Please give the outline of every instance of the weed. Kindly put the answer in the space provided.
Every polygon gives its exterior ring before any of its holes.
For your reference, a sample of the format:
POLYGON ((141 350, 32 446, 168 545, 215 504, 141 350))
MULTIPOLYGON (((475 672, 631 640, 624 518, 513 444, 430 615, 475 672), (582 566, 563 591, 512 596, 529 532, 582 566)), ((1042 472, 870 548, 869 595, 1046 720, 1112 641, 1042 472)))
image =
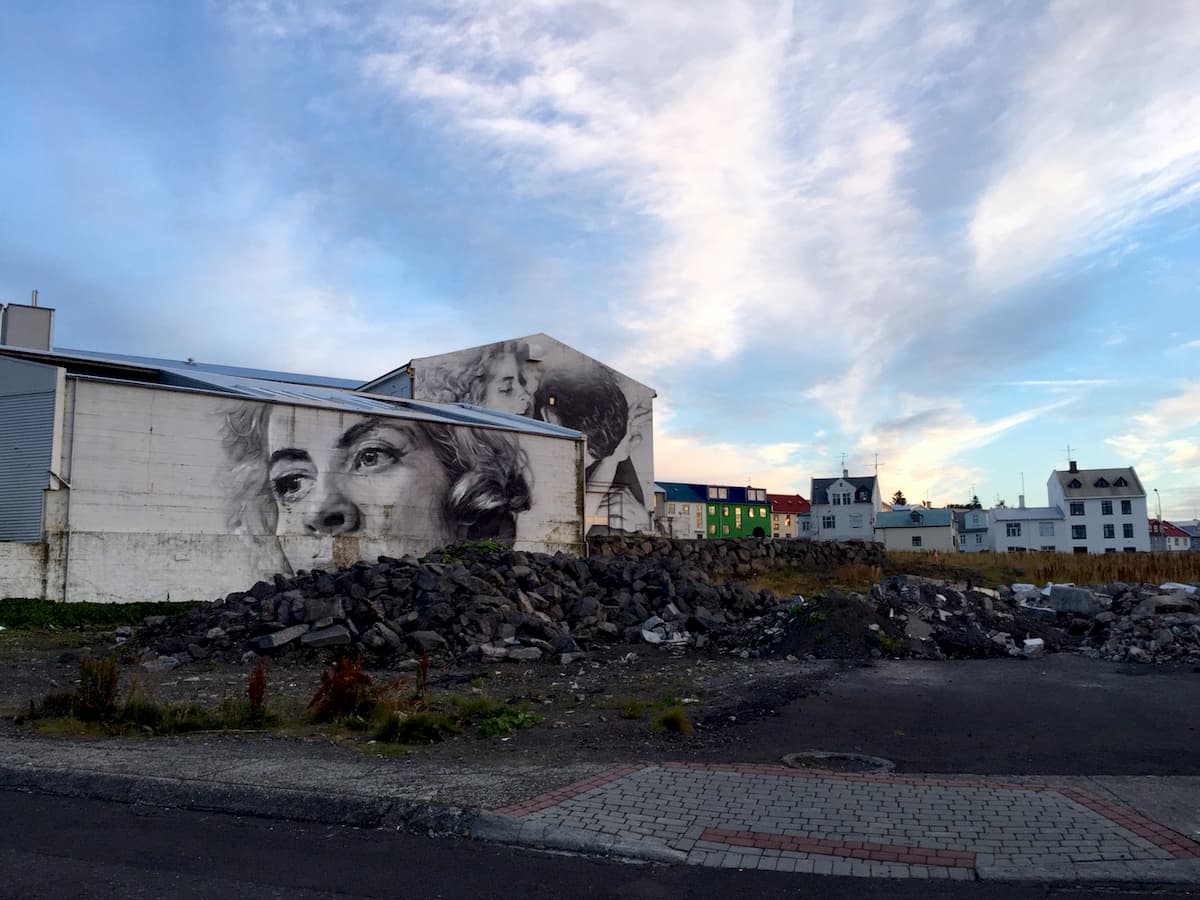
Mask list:
POLYGON ((881 630, 868 632, 884 652, 895 655, 899 654, 905 645, 900 638, 894 637, 881 630))
POLYGON ((376 702, 376 694, 371 678, 363 669, 359 660, 344 655, 321 673, 321 684, 308 706, 316 722, 332 722, 346 719, 351 716, 368 717, 373 710, 376 702))
POLYGON ((455 696, 450 698, 450 702, 455 711, 458 718, 466 722, 477 723, 500 713, 503 709, 504 705, 484 695, 467 697, 455 696))
POLYGON ((542 717, 506 705, 496 714, 481 721, 478 726, 479 734, 484 737, 503 737, 511 735, 517 731, 534 727, 542 721, 542 717))
POLYGON ((828 617, 828 613, 821 611, 814 611, 808 615, 807 620, 808 624, 813 625, 819 624, 825 622, 828 617))
POLYGON ((71 716, 74 704, 75 698, 74 692, 66 691, 47 694, 41 704, 35 708, 32 700, 30 718, 53 718, 71 716))
POLYGON ((120 675, 120 670, 115 656, 110 655, 95 661, 87 657, 82 658, 80 664, 80 684, 75 694, 74 715, 83 722, 97 722, 109 720, 115 715, 120 675))
POLYGON ((618 709, 619 718, 633 720, 640 719, 646 710, 651 704, 643 700, 636 698, 630 698, 621 702, 618 709))
POLYGON ((682 734, 690 734, 695 730, 695 726, 688 718, 682 706, 676 705, 668 709, 655 720, 652 730, 670 732, 682 734))
POLYGON ((407 715, 392 712, 376 727, 371 736, 374 740, 389 743, 412 744, 425 744, 439 742, 450 736, 459 734, 462 728, 446 716, 425 712, 419 712, 407 715))
POLYGON ((796 619, 805 613, 807 606, 803 600, 800 600, 788 606, 786 612, 789 619, 796 619))
POLYGON ((421 701, 424 699, 428 684, 429 655, 427 650, 423 650, 418 664, 414 699, 421 701))
POLYGON ((258 657, 248 677, 247 693, 250 715, 254 717, 263 717, 265 713, 266 672, 264 658, 258 657))

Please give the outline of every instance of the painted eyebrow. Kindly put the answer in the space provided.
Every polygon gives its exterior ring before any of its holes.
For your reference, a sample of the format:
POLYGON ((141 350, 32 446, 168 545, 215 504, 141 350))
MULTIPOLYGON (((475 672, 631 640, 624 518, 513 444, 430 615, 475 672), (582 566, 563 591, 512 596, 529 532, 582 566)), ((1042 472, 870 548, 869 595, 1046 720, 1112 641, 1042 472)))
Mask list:
POLYGON ((414 437, 411 426, 397 422, 374 418, 352 426, 341 436, 336 445, 338 449, 346 449, 352 445, 361 438, 381 428, 386 428, 402 432, 410 437, 414 437))
POLYGON ((278 462, 284 461, 295 462, 312 462, 311 457, 307 451, 291 448, 286 448, 274 452, 271 456, 268 463, 268 468, 272 467, 278 462))

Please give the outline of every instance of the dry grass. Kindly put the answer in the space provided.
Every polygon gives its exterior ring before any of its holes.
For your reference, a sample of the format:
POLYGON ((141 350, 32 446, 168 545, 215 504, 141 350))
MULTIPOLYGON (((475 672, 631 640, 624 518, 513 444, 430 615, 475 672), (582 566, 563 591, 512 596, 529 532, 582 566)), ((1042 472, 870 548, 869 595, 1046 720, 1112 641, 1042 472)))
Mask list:
POLYGON ((781 597, 799 595, 808 597, 834 589, 865 592, 882 577, 882 570, 878 567, 859 564, 846 564, 829 571, 809 571, 787 566, 762 573, 747 582, 755 590, 767 589, 781 597))

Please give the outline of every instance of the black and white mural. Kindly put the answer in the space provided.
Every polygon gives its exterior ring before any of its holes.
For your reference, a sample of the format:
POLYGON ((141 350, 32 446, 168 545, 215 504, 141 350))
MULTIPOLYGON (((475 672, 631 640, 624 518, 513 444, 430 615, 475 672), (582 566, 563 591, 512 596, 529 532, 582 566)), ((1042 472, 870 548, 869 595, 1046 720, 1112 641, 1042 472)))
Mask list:
POLYGON ((517 517, 531 506, 533 474, 528 456, 513 435, 497 430, 247 401, 221 411, 221 439, 229 468, 226 480, 230 528, 256 549, 256 567, 263 572, 286 572, 348 564, 357 559, 424 551, 455 540, 492 538, 511 543, 517 536, 517 517))
MULTIPOLYGON (((412 395, 415 399, 442 402, 467 402, 491 409, 543 420, 582 432, 587 438, 587 453, 585 519, 589 533, 650 531, 653 499, 652 390, 545 334, 412 361, 412 395)), ((387 384, 374 387, 387 393, 387 384)))

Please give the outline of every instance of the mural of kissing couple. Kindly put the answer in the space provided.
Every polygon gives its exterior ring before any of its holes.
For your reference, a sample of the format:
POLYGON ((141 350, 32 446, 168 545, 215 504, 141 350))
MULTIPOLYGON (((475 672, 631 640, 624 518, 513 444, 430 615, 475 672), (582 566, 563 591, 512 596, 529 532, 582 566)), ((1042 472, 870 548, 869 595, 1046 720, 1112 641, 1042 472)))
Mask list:
POLYGON ((653 391, 544 334, 414 361, 412 397, 437 402, 466 402, 495 410, 537 419, 583 432, 587 439, 586 500, 585 515, 589 533, 633 532, 650 530, 650 509, 653 503, 652 424, 653 391))

